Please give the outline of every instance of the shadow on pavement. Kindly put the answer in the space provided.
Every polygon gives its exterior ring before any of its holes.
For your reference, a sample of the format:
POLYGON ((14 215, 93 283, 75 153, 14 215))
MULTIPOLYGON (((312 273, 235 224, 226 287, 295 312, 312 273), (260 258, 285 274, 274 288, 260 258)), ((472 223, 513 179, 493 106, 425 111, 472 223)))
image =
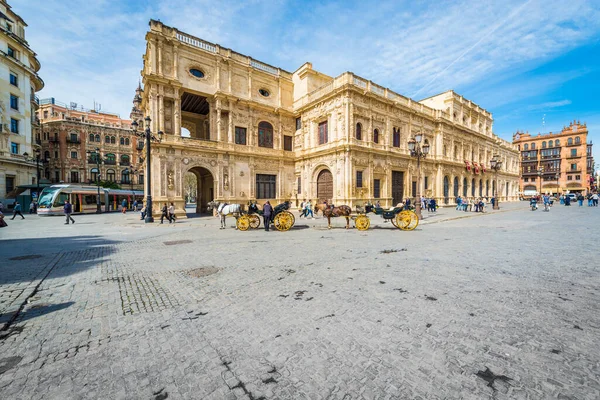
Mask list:
POLYGON ((51 277, 62 277, 77 273, 83 270, 97 266, 101 260, 114 252, 113 244, 124 243, 118 241, 108 240, 101 236, 87 235, 89 236, 12 239, 2 241, 2 253, 0 267, 0 286, 20 282, 27 282, 42 278, 52 268, 51 277))
POLYGON ((54 304, 45 304, 33 305, 20 314, 17 321, 24 321, 57 311, 68 308, 69 307, 76 303, 70 300, 69 302, 54 304))

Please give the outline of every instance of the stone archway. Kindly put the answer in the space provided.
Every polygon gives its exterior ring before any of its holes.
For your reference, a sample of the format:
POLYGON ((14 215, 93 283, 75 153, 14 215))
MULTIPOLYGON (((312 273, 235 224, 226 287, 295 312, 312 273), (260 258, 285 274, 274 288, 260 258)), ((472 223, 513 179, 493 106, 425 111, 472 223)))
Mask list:
MULTIPOLYGON (((195 199, 188 199, 188 201, 195 200, 196 207, 195 212, 196 214, 208 213, 207 208, 209 202, 214 200, 215 196, 215 186, 213 173, 204 167, 193 167, 187 171, 186 175, 190 173, 196 177, 195 199)), ((192 195, 194 191, 192 187, 192 195)), ((187 192, 185 195, 188 196, 187 192)))
POLYGON ((326 200, 330 202, 333 200, 333 196, 334 192, 333 187, 333 175, 329 169, 324 169, 320 171, 317 177, 317 197, 319 202, 322 202, 326 200))

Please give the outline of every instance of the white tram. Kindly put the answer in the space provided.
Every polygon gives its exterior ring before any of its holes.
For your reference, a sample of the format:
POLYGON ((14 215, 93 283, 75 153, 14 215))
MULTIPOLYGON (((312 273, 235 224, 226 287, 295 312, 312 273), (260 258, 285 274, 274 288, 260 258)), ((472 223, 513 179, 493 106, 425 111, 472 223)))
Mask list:
MULTIPOLYGON (((38 215, 63 215, 65 201, 69 200, 73 208, 73 213, 95 213, 97 209, 97 204, 98 188, 95 186, 84 186, 68 184, 51 185, 43 189, 40 196, 38 204, 38 215)), ((143 201, 144 195, 143 191, 137 191, 118 189, 109 189, 100 187, 100 201, 102 212, 120 211, 123 200, 127 201, 128 208, 130 208, 136 199, 140 204, 143 201)))

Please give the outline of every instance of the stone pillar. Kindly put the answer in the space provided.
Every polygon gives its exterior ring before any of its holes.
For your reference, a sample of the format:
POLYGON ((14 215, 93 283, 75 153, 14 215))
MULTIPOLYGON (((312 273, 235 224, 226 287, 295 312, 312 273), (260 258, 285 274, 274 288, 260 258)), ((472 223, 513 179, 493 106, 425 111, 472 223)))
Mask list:
POLYGON ((227 141, 230 143, 234 143, 234 139, 233 134, 234 136, 233 129, 233 102, 234 101, 230 100, 228 106, 229 110, 228 115, 228 128, 227 141))
POLYGON ((164 114, 164 95, 160 94, 158 96, 158 119, 159 117, 158 130, 159 130, 164 132, 165 128, 164 121, 165 121, 164 114))
POLYGON ((216 120, 217 118, 216 125, 216 131, 217 129, 216 139, 217 141, 221 141, 223 140, 221 131, 221 100, 217 98, 216 103, 216 120))
POLYGON ((158 62, 157 60, 158 66, 158 74, 161 75, 162 75, 162 45, 163 43, 160 39, 158 42, 158 62))
POLYGON ((175 42, 173 49, 173 76, 175 80, 178 80, 178 46, 175 42))
POLYGON ((181 135, 181 108, 179 95, 176 91, 176 99, 174 100, 173 107, 173 134, 179 136, 181 135))

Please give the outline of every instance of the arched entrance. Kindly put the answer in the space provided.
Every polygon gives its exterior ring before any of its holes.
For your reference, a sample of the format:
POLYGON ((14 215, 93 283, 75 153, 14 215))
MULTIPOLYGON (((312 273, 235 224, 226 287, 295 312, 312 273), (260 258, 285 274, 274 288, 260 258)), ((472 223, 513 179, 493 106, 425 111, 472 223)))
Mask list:
POLYGON ((453 190, 453 194, 455 198, 455 202, 456 200, 456 199, 459 195, 459 181, 458 177, 455 177, 454 179, 453 190))
POLYGON ((443 185, 444 204, 448 204, 449 202, 449 180, 448 176, 444 176, 443 185))
POLYGON ((200 214, 204 213, 204 214, 208 213, 207 208, 209 202, 214 200, 214 178, 212 174, 208 169, 201 167, 193 167, 184 176, 184 193, 186 204, 190 204, 195 205, 195 209, 190 210, 186 207, 189 212, 200 214))
POLYGON ((317 197, 320 202, 327 201, 331 202, 333 198, 333 178, 332 173, 326 169, 321 171, 318 175, 317 180, 317 197))

